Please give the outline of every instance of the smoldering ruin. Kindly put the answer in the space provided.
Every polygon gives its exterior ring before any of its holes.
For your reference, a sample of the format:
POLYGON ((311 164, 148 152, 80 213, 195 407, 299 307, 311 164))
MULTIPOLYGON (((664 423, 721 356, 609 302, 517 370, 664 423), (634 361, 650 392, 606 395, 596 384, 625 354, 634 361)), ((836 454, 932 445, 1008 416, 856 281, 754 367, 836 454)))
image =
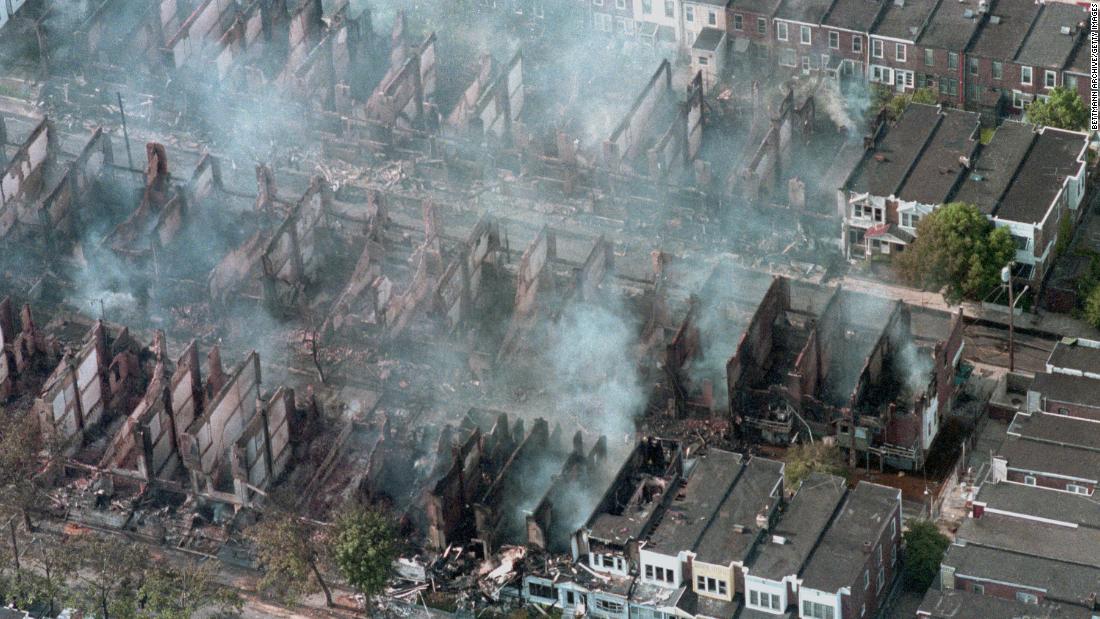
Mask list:
POLYGON ((779 81, 735 75, 720 89, 657 51, 612 49, 575 31, 570 19, 469 7, 466 27, 447 23, 448 4, 298 0, 99 0, 37 3, 16 34, 2 37, 0 95, 0 392, 4 405, 33 416, 59 458, 49 472, 52 501, 47 517, 254 567, 242 530, 278 497, 290 497, 300 516, 323 522, 348 500, 381 506, 398 516, 411 541, 394 586, 375 611, 399 613, 430 591, 468 609, 519 603, 529 577, 600 581, 569 563, 593 546, 628 547, 649 534, 654 515, 685 479, 684 461, 711 447, 751 454, 761 445, 786 445, 811 435, 834 437, 855 465, 920 470, 953 392, 962 319, 843 289, 829 278, 839 254, 835 201, 838 167, 862 157, 866 93, 821 78, 779 81))

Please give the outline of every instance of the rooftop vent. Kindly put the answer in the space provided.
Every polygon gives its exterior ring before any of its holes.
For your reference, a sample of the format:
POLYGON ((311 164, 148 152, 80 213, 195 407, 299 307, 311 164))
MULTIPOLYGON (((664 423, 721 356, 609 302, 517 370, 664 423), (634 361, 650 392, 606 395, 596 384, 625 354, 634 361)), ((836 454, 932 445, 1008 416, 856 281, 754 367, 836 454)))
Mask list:
POLYGON ((772 543, 779 545, 783 545, 787 543, 787 541, 785 537, 778 535, 772 535, 772 543))
POLYGON ((959 157, 959 163, 965 168, 969 168, 971 164, 970 158, 964 155, 959 157))
POLYGON ((970 176, 971 180, 978 182, 984 181, 984 176, 975 173, 970 176))
POLYGON ((964 17, 968 19, 972 18, 976 15, 974 11, 970 9, 966 9, 964 12, 964 17))
POLYGON ((1070 35, 1072 32, 1072 28, 1068 26, 1062 26, 1060 29, 1061 34, 1066 35, 1070 35))
POLYGON ((894 5, 900 7, 904 7, 905 5, 905 0, 894 0, 894 5))
POLYGON ((879 162, 887 162, 888 160, 886 156, 881 153, 877 153, 874 155, 874 159, 879 162))
POLYGON ((990 23, 995 24, 1000 24, 1001 22, 1001 17, 996 15, 994 15, 989 18, 990 23))
POLYGON ((768 519, 765 513, 761 512, 756 515, 756 524, 758 528, 763 529, 767 528, 768 523, 768 519))
POLYGON ((744 525, 740 524, 734 524, 733 528, 734 532, 738 534, 742 534, 745 532, 746 528, 744 525))

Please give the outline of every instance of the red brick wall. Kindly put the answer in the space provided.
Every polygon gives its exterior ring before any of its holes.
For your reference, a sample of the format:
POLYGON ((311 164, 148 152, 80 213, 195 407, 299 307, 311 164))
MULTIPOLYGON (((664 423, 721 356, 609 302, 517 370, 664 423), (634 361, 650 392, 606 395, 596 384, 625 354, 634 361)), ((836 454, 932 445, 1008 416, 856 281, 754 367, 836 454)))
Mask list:
MULTIPOLYGON (((1073 484, 1085 486, 1095 491, 1095 485, 1091 483, 1081 480, 1069 480, 1057 477, 1046 476, 1041 473, 1032 474, 1036 479, 1036 485, 1041 487, 1060 490, 1066 490, 1068 484, 1073 484)), ((1026 476, 1029 475, 1019 471, 1011 469, 1007 471, 1007 480, 1023 484, 1026 476)), ((1013 463, 1009 462, 1007 466, 1011 467, 1013 463)))
POLYGON ((1037 596, 1040 602, 1044 601, 1045 596, 1043 592, 1037 589, 1031 589, 1024 587, 1018 587, 1000 583, 980 581, 965 577, 960 577, 956 574, 955 581, 956 589, 968 591, 974 593, 978 593, 974 586, 976 584, 981 585, 984 590, 984 595, 1012 600, 1015 600, 1015 596, 1018 591, 1022 591, 1031 593, 1037 596))

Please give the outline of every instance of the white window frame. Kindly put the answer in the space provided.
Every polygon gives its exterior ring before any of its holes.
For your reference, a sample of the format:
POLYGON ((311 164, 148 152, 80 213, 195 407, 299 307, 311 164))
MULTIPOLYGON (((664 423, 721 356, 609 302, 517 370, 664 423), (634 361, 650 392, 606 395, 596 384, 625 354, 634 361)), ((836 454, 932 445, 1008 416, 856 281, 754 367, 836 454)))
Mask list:
POLYGON ((812 30, 809 26, 803 25, 800 28, 800 44, 805 45, 812 45, 812 30))
POLYGON ((902 63, 906 62, 907 56, 907 48, 906 44, 902 43, 895 43, 895 60, 902 63))
POLYGON ((736 12, 733 16, 733 29, 737 31, 743 31, 744 27, 743 20, 743 15, 736 12))
POLYGON ((684 10, 685 22, 694 23, 694 6, 690 5, 685 5, 684 10))
POLYGON ((865 568, 864 573, 864 583, 863 587, 865 591, 866 590, 869 589, 869 585, 870 581, 869 576, 869 569, 865 568))
POLYGON ((1032 475, 1025 475, 1023 481, 1024 485, 1033 486, 1037 486, 1037 478, 1032 475))
POLYGON ((1049 89, 1057 87, 1057 71, 1045 70, 1044 73, 1044 88, 1049 89))
POLYGON ((863 47, 862 42, 863 40, 861 35, 853 35, 852 40, 852 53, 863 53, 863 47))
POLYGON ((840 33, 837 31, 828 31, 828 45, 830 49, 839 49, 840 45, 840 33))
POLYGON ((1038 604, 1038 596, 1033 593, 1022 591, 1016 591, 1015 596, 1016 600, 1023 603, 1038 604))
POLYGON ((784 48, 779 51, 779 57, 778 62, 780 66, 793 68, 798 66, 798 57, 794 50, 790 48, 784 48), (788 54, 790 58, 790 62, 785 62, 785 57, 788 54))
POLYGON ((871 39, 871 49, 872 57, 877 58, 883 58, 884 54, 884 45, 882 39, 871 39))
POLYGON ((768 22, 766 18, 762 17, 757 17, 756 28, 757 34, 763 35, 767 35, 768 30, 767 25, 768 22))
POLYGON ((1086 486, 1078 484, 1073 484, 1071 483, 1066 485, 1066 490, 1071 493, 1087 496, 1091 496, 1093 491, 1086 486))
POLYGON ((777 22, 776 33, 777 40, 782 41, 788 41, 788 26, 786 22, 779 21, 777 22))
POLYGON ((665 16, 670 18, 674 17, 675 13, 675 4, 674 0, 665 0, 664 6, 665 12, 665 16))
POLYGON ((1033 85, 1033 71, 1032 67, 1028 66, 1021 66, 1021 70, 1020 81, 1021 85, 1033 85))
POLYGON ((1003 80, 1003 62, 998 60, 993 60, 991 67, 991 75, 992 79, 999 80, 1003 80))
POLYGON ((708 11, 708 26, 717 26, 717 13, 714 11, 708 11))
POLYGON ((978 583, 971 583, 971 592, 981 595, 984 595, 985 591, 985 587, 984 584, 978 583))
POLYGON ((626 4, 626 0, 615 0, 615 3, 616 9, 623 10, 625 10, 627 5, 626 4))

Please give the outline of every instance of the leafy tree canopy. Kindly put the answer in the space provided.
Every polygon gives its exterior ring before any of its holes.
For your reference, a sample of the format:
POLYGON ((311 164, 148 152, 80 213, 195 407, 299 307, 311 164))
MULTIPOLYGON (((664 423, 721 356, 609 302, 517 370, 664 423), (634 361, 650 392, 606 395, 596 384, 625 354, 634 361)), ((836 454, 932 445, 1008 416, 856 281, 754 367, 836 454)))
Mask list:
POLYGON ((1056 87, 1050 91, 1047 101, 1037 100, 1026 107, 1026 119, 1033 124, 1071 130, 1082 130, 1086 127, 1088 119, 1088 112, 1086 106, 1077 92, 1063 87, 1056 87))
POLYGON ((917 237, 904 252, 896 255, 895 263, 901 276, 910 284, 933 290, 945 289, 944 296, 950 301, 981 298, 1000 282, 1000 271, 1015 256, 1015 245, 1008 229, 995 227, 974 205, 956 202, 945 205, 921 219, 917 226, 917 237))
POLYGON ((904 533, 905 553, 905 562, 903 574, 908 587, 915 591, 925 591, 930 586, 939 570, 943 555, 951 541, 937 527, 933 522, 926 520, 910 522, 909 529, 904 533))
POLYGON ((336 523, 336 528, 330 543, 330 549, 333 559, 351 586, 369 597, 378 593, 383 589, 399 551, 396 531, 389 519, 379 511, 360 507, 352 507, 341 514, 336 523))
POLYGON ((798 488, 804 479, 813 472, 829 473, 843 476, 847 473, 839 448, 835 446, 830 446, 820 442, 810 444, 804 443, 792 446, 785 455, 784 480, 785 486, 792 491, 798 488))

